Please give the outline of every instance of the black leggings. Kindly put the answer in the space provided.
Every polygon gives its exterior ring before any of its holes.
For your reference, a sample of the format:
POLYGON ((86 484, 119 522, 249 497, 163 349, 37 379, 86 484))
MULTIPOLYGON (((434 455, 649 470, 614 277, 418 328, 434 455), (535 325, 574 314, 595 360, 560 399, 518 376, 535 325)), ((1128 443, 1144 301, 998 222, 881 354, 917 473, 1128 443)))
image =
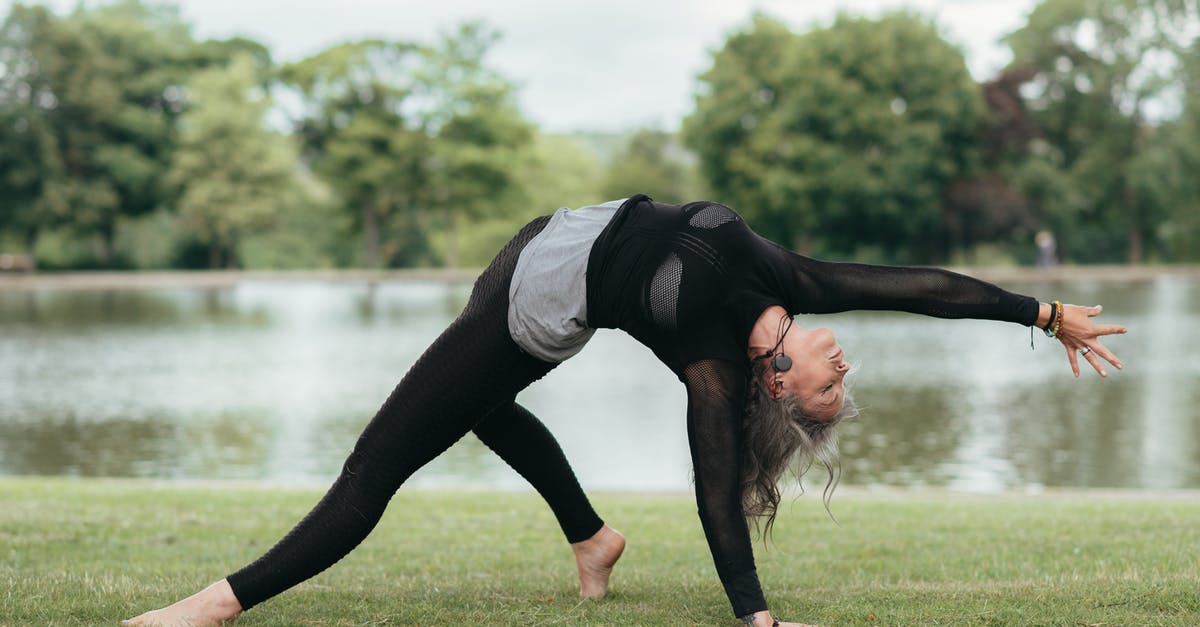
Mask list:
POLYGON ((393 494, 412 473, 436 457, 471 430, 537 489, 552 509, 570 543, 589 538, 604 525, 587 500, 556 440, 539 420, 514 400, 517 393, 555 367, 523 352, 512 340, 507 327, 508 290, 520 250, 545 226, 548 216, 529 223, 509 242, 477 280, 465 310, 411 367, 358 439, 338 478, 314 509, 265 555, 227 578, 243 609, 247 609, 325 570, 357 546, 377 524, 393 494))

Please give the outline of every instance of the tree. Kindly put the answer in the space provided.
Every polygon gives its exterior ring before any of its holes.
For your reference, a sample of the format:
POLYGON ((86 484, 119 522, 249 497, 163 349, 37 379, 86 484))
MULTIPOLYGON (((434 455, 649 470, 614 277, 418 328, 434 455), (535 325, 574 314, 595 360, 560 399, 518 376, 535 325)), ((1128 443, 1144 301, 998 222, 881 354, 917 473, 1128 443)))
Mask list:
POLYGON ((513 204, 520 191, 513 173, 517 152, 530 141, 531 127, 521 118, 511 100, 511 86, 482 62, 496 36, 476 25, 467 25, 432 48, 375 39, 341 45, 280 70, 282 81, 300 90, 306 105, 295 123, 305 145, 305 159, 338 191, 348 209, 358 214, 365 237, 367 266, 377 267, 385 261, 407 265, 431 257, 428 230, 438 219, 451 233, 447 256, 452 266, 457 263, 456 225, 460 215, 477 217, 513 204))
POLYGON ((49 41, 52 16, 44 7, 28 7, 19 4, 14 6, 0 30, 0 93, 0 229, 19 233, 31 258, 39 229, 45 227, 44 207, 39 204, 43 182, 42 172, 45 167, 42 146, 47 140, 44 111, 50 103, 43 97, 45 87, 35 77, 36 56, 32 49, 34 42, 45 43, 49 41))
POLYGON ((111 88, 98 78, 97 66, 103 64, 98 51, 80 36, 79 31, 41 6, 30 7, 15 4, 0 33, 0 120, 0 227, 19 233, 32 260, 40 233, 68 221, 75 206, 88 202, 111 205, 114 200, 112 192, 93 176, 75 144, 87 144, 90 137, 85 120, 93 119, 112 107, 111 88))
POLYGON ((185 92, 188 109, 181 119, 181 132, 167 180, 179 189, 178 212, 182 223, 194 239, 209 245, 209 267, 238 267, 237 245, 242 236, 270 225, 275 215, 298 203, 296 173, 299 161, 291 140, 265 128, 265 116, 272 103, 260 86, 254 59, 247 55, 240 55, 226 68, 214 68, 198 73, 190 82, 185 92))
POLYGON ((1160 194, 1147 192, 1155 189, 1156 167, 1149 165, 1162 159, 1153 143, 1163 137, 1152 128, 1164 120, 1164 110, 1181 90, 1179 67, 1196 39, 1197 8, 1194 2, 1171 0, 1045 0, 1032 12, 1026 25, 1006 38, 1014 53, 1013 67, 1032 69, 1034 76, 1026 91, 1029 107, 1048 144, 1043 151, 1050 161, 1040 166, 1040 183, 1058 177, 1057 187, 1069 189, 1057 205, 1044 208, 1042 217, 1059 231, 1061 245, 1081 260, 1111 260, 1124 256, 1131 264, 1140 262, 1145 254, 1147 236, 1153 239, 1169 210, 1160 194))
POLYGON ((973 175, 953 182, 945 191, 943 221, 951 241, 964 252, 973 255, 976 245, 984 242, 1008 240, 1016 236, 1027 244, 1036 225, 1031 213, 1030 197, 1012 182, 1015 169, 1037 158, 1031 150, 1042 135, 1031 117, 1019 92, 1021 87, 1031 79, 1033 73, 1020 71, 1006 71, 981 86, 988 113, 981 128, 981 154, 980 167, 973 175))
MULTIPOLYGON (((175 141, 175 121, 182 110, 182 88, 193 69, 211 61, 223 44, 214 44, 202 54, 194 45, 188 26, 180 19, 177 7, 126 0, 92 7, 81 5, 70 15, 58 18, 43 7, 14 6, 0 35, 0 61, 6 71, 0 73, 0 117, 6 122, 0 132, 4 176, 0 177, 8 207, 0 223, 21 232, 31 253, 41 232, 63 225, 82 235, 97 238, 96 258, 101 266, 113 263, 113 244, 117 222, 123 218, 143 215, 167 204, 169 191, 162 183, 175 141)), ((225 47, 254 47, 248 40, 236 40, 225 47)))
POLYGON ((396 251, 383 251, 384 227, 395 214, 415 212, 427 177, 425 159, 429 149, 427 139, 419 120, 411 112, 416 85, 414 75, 421 58, 420 49, 410 44, 372 39, 338 45, 297 63, 287 64, 278 71, 282 82, 299 90, 303 98, 303 108, 293 122, 303 147, 303 155, 315 172, 333 187, 348 212, 355 216, 364 236, 365 264, 372 268, 380 267, 386 252, 389 257, 396 251))
POLYGON ((1149 183, 1138 194, 1138 198, 1154 191, 1167 196, 1163 202, 1167 207, 1166 217, 1159 227, 1157 235, 1162 242, 1168 258, 1179 261, 1200 262, 1200 178, 1196 174, 1200 169, 1200 38, 1193 41, 1188 52, 1183 58, 1179 73, 1183 96, 1182 115, 1158 130, 1151 158, 1143 161, 1142 175, 1135 178, 1149 183))
POLYGON ((484 267, 522 225, 535 217, 549 213, 561 207, 575 208, 597 203, 606 196, 598 190, 603 171, 595 153, 573 136, 536 133, 531 143, 519 152, 513 164, 515 184, 522 192, 523 198, 509 211, 493 211, 465 225, 460 236, 460 263, 467 267, 484 267))
POLYGON ((599 188, 603 174, 602 167, 594 153, 573 136, 537 133, 531 145, 524 150, 517 164, 518 183, 529 198, 524 213, 517 212, 516 219, 522 223, 539 215, 543 215, 561 207, 579 207, 594 203, 605 195, 599 188))
POLYGON ((839 16, 832 26, 796 36, 777 21, 758 15, 748 30, 732 35, 714 58, 713 66, 704 74, 695 112, 684 122, 684 140, 699 153, 702 170, 719 198, 728 198, 765 233, 804 250, 816 246, 852 254, 861 246, 875 246, 895 256, 922 261, 945 258, 949 245, 942 223, 942 195, 949 183, 969 175, 979 159, 977 137, 984 109, 978 87, 967 73, 962 54, 938 35, 936 26, 910 14, 898 13, 876 20, 839 16))
POLYGON ((459 266, 458 240, 460 215, 477 220, 495 212, 503 212, 525 199, 515 167, 518 155, 532 141, 532 126, 522 118, 513 101, 511 83, 483 63, 487 53, 499 35, 477 23, 466 23, 452 35, 443 36, 438 47, 426 49, 425 64, 420 76, 427 106, 421 114, 432 139, 431 184, 428 207, 446 219, 448 240, 446 260, 450 268, 459 266))
POLYGON ((175 119, 182 111, 182 87, 190 74, 189 55, 193 43, 189 26, 182 21, 177 6, 148 4, 137 0, 124 0, 91 8, 81 6, 66 19, 81 39, 76 55, 67 59, 74 76, 87 71, 89 87, 75 82, 64 84, 61 146, 71 177, 86 182, 87 192, 76 197, 71 207, 72 228, 99 236, 98 258, 102 266, 111 263, 117 218, 144 215, 163 205, 167 197, 162 181, 174 144, 175 119))
POLYGON ((665 202, 681 202, 698 199, 689 166, 683 159, 681 148, 670 133, 652 130, 640 130, 629 137, 624 149, 614 156, 607 168, 601 188, 601 196, 607 200, 630 196, 634 193, 643 193, 665 202))

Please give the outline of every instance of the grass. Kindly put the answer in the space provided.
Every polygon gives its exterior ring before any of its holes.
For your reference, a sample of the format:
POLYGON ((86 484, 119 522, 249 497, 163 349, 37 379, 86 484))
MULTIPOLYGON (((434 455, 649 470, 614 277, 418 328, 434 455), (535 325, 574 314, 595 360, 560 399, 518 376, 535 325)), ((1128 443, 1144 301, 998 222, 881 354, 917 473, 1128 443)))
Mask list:
MULTIPOLYGON (((756 542, 760 575, 775 613, 784 619, 831 625, 1179 625, 1200 623, 1200 500, 1186 496, 1139 497, 1071 493, 1059 495, 976 497, 920 492, 906 495, 841 494, 833 504, 842 525, 831 523, 815 496, 786 503, 769 547, 756 542)), ((238 625, 733 625, 689 495, 599 494, 594 499, 599 511, 630 540, 605 600, 581 602, 576 595, 573 561, 551 515, 534 493, 432 492, 401 490, 374 534, 356 551, 328 571, 243 615, 238 625)), ((317 501, 321 490, 243 485, 187 485, 132 481, 0 478, 0 625, 107 625, 189 594, 261 554, 317 501)))

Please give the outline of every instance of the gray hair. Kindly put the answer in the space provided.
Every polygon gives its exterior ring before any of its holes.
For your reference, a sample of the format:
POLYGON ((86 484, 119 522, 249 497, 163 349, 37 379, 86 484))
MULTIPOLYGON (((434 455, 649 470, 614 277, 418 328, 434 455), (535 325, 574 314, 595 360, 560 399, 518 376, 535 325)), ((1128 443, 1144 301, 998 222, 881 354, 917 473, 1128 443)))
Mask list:
POLYGON ((751 380, 744 418, 741 471, 742 503, 745 516, 755 518, 756 527, 762 518, 767 519, 762 529, 764 537, 771 532, 781 494, 777 481, 796 458, 796 479, 798 483, 816 461, 826 468, 829 477, 823 493, 823 500, 828 513, 833 492, 840 478, 836 427, 842 420, 859 415, 856 404, 847 391, 842 408, 830 420, 819 420, 804 412, 800 399, 793 393, 776 400, 771 398, 760 372, 755 372, 751 380))

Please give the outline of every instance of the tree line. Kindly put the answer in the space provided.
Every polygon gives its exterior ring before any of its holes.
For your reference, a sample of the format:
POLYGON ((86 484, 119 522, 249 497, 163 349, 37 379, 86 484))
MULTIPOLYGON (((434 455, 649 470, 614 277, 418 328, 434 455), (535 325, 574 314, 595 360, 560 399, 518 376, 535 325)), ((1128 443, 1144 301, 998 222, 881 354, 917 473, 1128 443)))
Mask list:
POLYGON ((934 21, 905 11, 874 19, 842 15, 829 26, 798 32, 764 14, 728 37, 698 81, 694 108, 676 133, 645 129, 617 137, 543 134, 515 105, 513 84, 486 63, 499 34, 470 22, 428 44, 372 39, 342 43, 298 62, 277 63, 266 46, 248 39, 198 40, 174 5, 122 0, 57 14, 41 5, 15 4, 0 28, 0 253, 15 252, 45 268, 240 268, 478 266, 486 261, 522 222, 561 206, 578 206, 642 192, 672 203, 707 197, 735 206, 758 231, 808 254, 882 262, 1032 262, 1034 233, 1047 230, 1057 238, 1059 256, 1068 262, 1182 262, 1200 259, 1200 11, 1195 0, 1044 0, 1007 39, 1013 63, 982 85, 968 74, 962 52, 944 39, 934 21))

